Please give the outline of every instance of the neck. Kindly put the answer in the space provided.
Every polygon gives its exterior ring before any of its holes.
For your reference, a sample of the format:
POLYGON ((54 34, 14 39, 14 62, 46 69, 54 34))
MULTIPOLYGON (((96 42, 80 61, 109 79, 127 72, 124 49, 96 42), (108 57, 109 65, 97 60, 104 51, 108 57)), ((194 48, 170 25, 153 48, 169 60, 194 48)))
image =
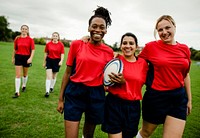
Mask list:
POLYGON ((98 41, 99 42, 90 40, 89 42, 97 46, 101 44, 101 40, 100 42, 98 41))
POLYGON ((130 62, 135 62, 136 61, 136 57, 134 55, 130 56, 127 56, 123 55, 126 60, 130 62))
POLYGON ((27 37, 27 34, 21 34, 21 37, 27 37))
POLYGON ((58 43, 58 41, 56 40, 51 41, 54 43, 58 43))

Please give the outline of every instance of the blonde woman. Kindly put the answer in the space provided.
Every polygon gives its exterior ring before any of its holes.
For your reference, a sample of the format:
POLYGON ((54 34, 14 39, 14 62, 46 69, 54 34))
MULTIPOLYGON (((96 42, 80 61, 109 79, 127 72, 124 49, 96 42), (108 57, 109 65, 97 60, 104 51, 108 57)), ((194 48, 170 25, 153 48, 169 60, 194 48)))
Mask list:
POLYGON ((191 113, 192 105, 192 101, 190 83, 190 78, 189 73, 191 61, 190 60, 190 51, 187 45, 179 43, 175 39, 176 25, 174 20, 171 16, 167 15, 162 15, 157 21, 155 28, 155 36, 157 32, 161 40, 158 40, 147 43, 139 57, 144 59, 149 62, 149 69, 147 77, 146 87, 146 91, 143 98, 142 105, 142 110, 143 122, 142 127, 138 134, 136 138, 146 138, 150 137, 159 124, 163 124, 163 138, 181 138, 185 127, 186 119, 187 115, 191 113))
POLYGON ((26 25, 22 25, 21 28, 21 35, 16 37, 14 41, 14 50, 12 58, 12 61, 15 66, 15 75, 16 73, 15 82, 15 93, 13 97, 14 98, 16 98, 20 96, 21 77, 21 73, 23 70, 22 83, 22 92, 25 92, 26 88, 26 86, 28 79, 28 70, 32 65, 32 61, 34 54, 35 50, 35 46, 34 41, 29 35, 29 27, 26 25))

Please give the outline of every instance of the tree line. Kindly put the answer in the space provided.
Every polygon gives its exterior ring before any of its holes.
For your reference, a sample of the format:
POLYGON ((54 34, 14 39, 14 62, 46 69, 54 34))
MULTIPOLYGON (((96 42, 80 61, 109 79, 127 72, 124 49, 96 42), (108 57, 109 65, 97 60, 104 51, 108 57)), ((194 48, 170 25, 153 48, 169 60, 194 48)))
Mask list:
MULTIPOLYGON (((20 35, 20 32, 18 31, 12 31, 9 27, 10 24, 5 16, 0 16, 0 41, 11 42, 14 40, 16 36, 20 35)), ((191 59, 196 60, 200 60, 200 50, 197 50, 193 48, 190 48, 191 54, 191 59)), ((46 44, 46 41, 44 37, 40 37, 42 38, 34 38, 35 44, 39 44, 44 45, 46 44)), ((117 42, 112 46, 108 44, 107 45, 111 47, 114 51, 119 51, 118 43, 117 42)), ((66 47, 69 47, 70 46, 70 42, 62 40, 61 40, 66 47)), ((106 44, 104 40, 103 43, 105 43, 106 44)))

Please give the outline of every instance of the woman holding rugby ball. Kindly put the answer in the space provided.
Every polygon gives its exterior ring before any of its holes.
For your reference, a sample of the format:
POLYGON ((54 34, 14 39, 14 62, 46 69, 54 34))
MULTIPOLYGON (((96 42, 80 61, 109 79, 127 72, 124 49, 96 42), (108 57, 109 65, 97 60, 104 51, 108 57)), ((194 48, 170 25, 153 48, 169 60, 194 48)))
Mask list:
POLYGON ((22 25, 21 28, 21 35, 16 37, 14 41, 14 50, 12 58, 12 63, 15 64, 15 75, 16 73, 15 82, 15 93, 13 97, 14 98, 16 98, 20 96, 21 77, 21 73, 23 70, 22 85, 22 91, 23 93, 26 89, 26 85, 28 80, 28 70, 32 65, 32 61, 34 54, 35 50, 35 46, 34 41, 29 35, 29 27, 26 25, 22 25))
POLYGON ((160 40, 150 42, 146 44, 139 57, 145 59, 149 64, 149 69, 147 77, 146 87, 146 91, 143 98, 142 105, 142 110, 143 122, 141 130, 138 133, 137 138, 146 138, 150 137, 159 124, 163 124, 163 138, 180 138, 182 137, 186 121, 186 116, 191 113, 192 105, 192 101, 190 83, 190 78, 189 73, 191 61, 190 60, 190 51, 187 45, 177 42, 174 37, 176 30, 176 25, 174 20, 171 16, 167 15, 162 15, 157 21, 155 27, 155 39, 156 37, 156 33, 158 33, 160 40))
POLYGON ((109 75, 111 81, 115 84, 107 87, 108 96, 106 96, 105 107, 105 113, 104 122, 102 125, 102 130, 108 134, 110 138, 132 138, 137 135, 140 116, 141 111, 140 106, 140 100, 142 100, 142 86, 144 85, 146 78, 146 74, 148 69, 148 65, 146 61, 142 58, 138 58, 135 56, 135 52, 138 46, 138 42, 137 37, 131 33, 127 33, 122 36, 121 40, 120 47, 122 54, 118 54, 117 58, 121 60, 123 64, 123 72, 118 74, 113 73, 109 75))
POLYGON ((99 7, 94 11, 95 13, 89 20, 88 32, 90 33, 90 40, 86 43, 81 40, 76 40, 72 42, 68 55, 68 58, 66 63, 67 67, 65 72, 63 76, 62 83, 60 91, 60 95, 58 103, 57 111, 61 113, 64 111, 65 127, 65 134, 66 138, 78 138, 78 133, 80 121, 83 113, 85 113, 85 120, 84 124, 83 133, 84 138, 89 138, 93 137, 96 125, 103 123, 104 111, 105 93, 103 83, 103 71, 105 64, 113 58, 113 50, 106 45, 102 43, 102 39, 107 32, 107 26, 111 25, 110 12, 106 9, 102 7, 99 7))

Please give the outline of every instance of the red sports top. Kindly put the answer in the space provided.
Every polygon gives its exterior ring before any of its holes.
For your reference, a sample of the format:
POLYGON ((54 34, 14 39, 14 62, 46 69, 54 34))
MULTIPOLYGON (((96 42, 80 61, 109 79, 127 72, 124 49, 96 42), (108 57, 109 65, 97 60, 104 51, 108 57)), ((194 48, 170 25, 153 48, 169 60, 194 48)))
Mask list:
POLYGON ((146 80, 146 76, 148 68, 148 64, 147 63, 144 59, 140 58, 137 59, 136 62, 130 62, 126 60, 123 56, 119 55, 118 58, 122 60, 123 64, 123 72, 122 72, 126 81, 125 84, 116 84, 112 86, 109 86, 107 91, 123 99, 128 100, 141 100, 142 98, 142 87, 146 80))
POLYGON ((189 71, 190 69, 190 62, 191 64, 190 55, 190 51, 187 45, 178 43, 176 45, 172 45, 164 44, 160 39, 159 41, 155 41, 147 43, 146 45, 139 56, 139 57, 143 58, 149 62, 149 71, 147 77, 147 86, 153 88, 153 89, 162 91, 167 90, 171 90, 185 86, 184 85, 184 79, 189 71))
POLYGON ((51 40, 50 42, 46 44, 45 51, 46 54, 47 52, 47 56, 52 59, 60 59, 61 58, 61 54, 64 54, 64 46, 62 42, 58 41, 58 43, 53 43, 51 40))
POLYGON ((74 41, 73 41, 70 47, 70 49, 68 54, 68 58, 66 64, 69 66, 73 66, 73 73, 70 78, 71 81, 76 82, 83 83, 84 85, 91 86, 98 86, 103 84, 103 71, 104 67, 108 61, 110 61, 113 57, 113 50, 109 47, 104 44, 103 43, 97 46, 90 43, 91 42, 85 43, 81 40, 76 40, 74 41))
POLYGON ((28 36, 26 37, 18 37, 15 39, 14 44, 15 54, 24 55, 31 55, 31 50, 34 50, 35 48, 34 40, 28 36))

